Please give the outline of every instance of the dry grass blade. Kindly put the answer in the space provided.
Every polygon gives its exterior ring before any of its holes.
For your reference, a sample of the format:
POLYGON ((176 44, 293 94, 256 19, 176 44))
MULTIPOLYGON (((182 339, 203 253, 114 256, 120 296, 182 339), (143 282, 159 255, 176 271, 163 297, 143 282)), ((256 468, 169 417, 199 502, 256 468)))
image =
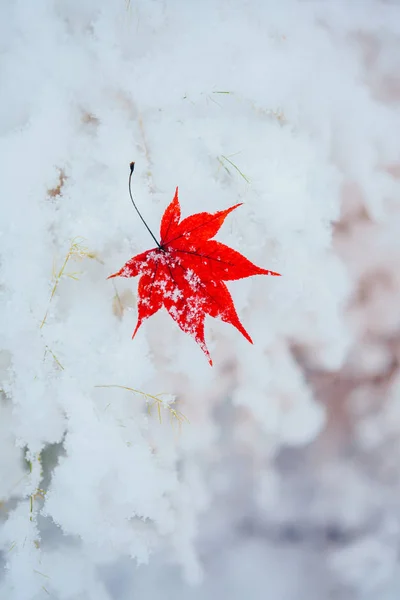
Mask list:
POLYGON ((157 406, 157 411, 159 422, 162 423, 161 407, 167 408, 170 414, 171 423, 177 422, 180 429, 184 422, 190 423, 186 416, 179 411, 173 408, 160 397, 166 394, 164 393, 154 395, 126 386, 114 384, 107 385, 96 385, 95 388, 113 388, 122 389, 141 396, 145 399, 147 406, 148 414, 151 415, 152 407, 157 406))
MULTIPOLYGON (((249 185, 250 183, 250 181, 246 176, 239 168, 236 164, 227 157, 223 155, 221 155, 221 158, 232 166, 249 185)), ((229 172, 225 165, 223 165, 228 172, 229 172)), ((221 161, 218 157, 218 159, 221 164, 221 161)))
POLYGON ((64 277, 68 277, 78 281, 79 272, 75 272, 69 273, 65 271, 68 264, 71 259, 81 259, 86 258, 95 259, 96 257, 95 253, 88 251, 90 250, 81 244, 85 239, 77 237, 72 240, 72 242, 61 267, 58 271, 53 267, 53 278, 54 284, 51 292, 47 309, 40 325, 40 330, 46 322, 52 300, 56 292, 61 279, 64 277))
MULTIPOLYGON (((34 521, 34 503, 37 498, 44 499, 46 492, 44 489, 38 488, 29 496, 30 512, 30 521, 34 521)), ((40 466, 41 478, 42 476, 41 456, 40 453, 36 456, 35 460, 40 466)), ((32 460, 28 460, 29 471, 31 475, 33 470, 33 465, 32 460)))
POLYGON ((34 572, 40 575, 45 578, 50 580, 51 578, 47 575, 35 569, 33 569, 34 572))
POLYGON ((50 348, 48 345, 46 345, 43 360, 43 362, 46 358, 48 352, 52 357, 54 361, 61 370, 64 370, 64 367, 59 360, 55 354, 50 348))

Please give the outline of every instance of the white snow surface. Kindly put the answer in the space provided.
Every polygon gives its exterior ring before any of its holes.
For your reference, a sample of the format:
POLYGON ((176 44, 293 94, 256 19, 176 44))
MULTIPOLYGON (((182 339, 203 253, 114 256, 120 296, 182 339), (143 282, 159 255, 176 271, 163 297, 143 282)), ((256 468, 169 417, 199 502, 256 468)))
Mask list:
POLYGON ((0 600, 242 599, 292 600, 330 597, 391 600, 400 584, 397 564, 400 517, 394 501, 400 461, 400 374, 397 364, 400 317, 400 78, 400 5, 397 1, 293 0, 58 0, 2 0, 0 11, 0 517, 0 600), (130 203, 127 186, 131 160, 137 163, 132 181, 135 201, 157 237, 160 220, 178 185, 183 217, 202 211, 216 212, 239 202, 244 204, 228 216, 217 237, 261 267, 282 273, 282 277, 254 277, 228 283, 240 319, 255 343, 251 346, 232 325, 206 318, 206 341, 214 362, 212 369, 194 339, 182 332, 164 309, 144 322, 134 340, 130 339, 137 319, 137 279, 106 279, 131 257, 155 245, 130 203), (342 438, 329 433, 340 403, 356 424, 343 451, 342 438), (351 386, 319 389, 314 374, 351 380, 351 386), (332 523, 344 533, 340 539, 318 536, 332 523))

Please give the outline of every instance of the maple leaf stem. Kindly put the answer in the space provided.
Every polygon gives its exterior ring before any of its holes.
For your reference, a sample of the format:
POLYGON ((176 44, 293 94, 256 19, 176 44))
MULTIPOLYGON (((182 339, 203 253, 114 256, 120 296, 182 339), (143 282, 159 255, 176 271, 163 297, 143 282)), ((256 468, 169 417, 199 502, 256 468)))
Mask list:
POLYGON ((134 170, 135 163, 131 161, 130 165, 129 186, 129 194, 133 205, 143 223, 152 237, 156 244, 159 249, 161 249, 161 244, 157 240, 155 236, 144 219, 136 205, 134 200, 133 197, 131 189, 131 181, 134 170))

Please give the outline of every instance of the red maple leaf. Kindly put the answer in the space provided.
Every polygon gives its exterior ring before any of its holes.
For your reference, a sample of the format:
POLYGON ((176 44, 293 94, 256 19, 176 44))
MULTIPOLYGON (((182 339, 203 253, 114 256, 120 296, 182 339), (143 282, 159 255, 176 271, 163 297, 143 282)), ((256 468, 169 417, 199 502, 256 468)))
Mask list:
POLYGON ((270 275, 277 276, 281 274, 256 266, 239 253, 227 246, 210 238, 215 236, 229 213, 242 204, 237 204, 227 209, 212 214, 205 212, 194 214, 180 221, 181 213, 177 189, 174 198, 165 211, 161 223, 159 244, 149 229, 158 246, 132 258, 116 273, 108 278, 141 276, 138 285, 138 321, 132 337, 135 336, 141 324, 164 306, 170 315, 183 331, 191 335, 200 346, 212 365, 212 361, 205 342, 204 327, 205 316, 209 315, 231 324, 238 329, 249 342, 253 343, 251 338, 241 323, 236 312, 233 301, 224 281, 235 280, 254 275, 270 275))

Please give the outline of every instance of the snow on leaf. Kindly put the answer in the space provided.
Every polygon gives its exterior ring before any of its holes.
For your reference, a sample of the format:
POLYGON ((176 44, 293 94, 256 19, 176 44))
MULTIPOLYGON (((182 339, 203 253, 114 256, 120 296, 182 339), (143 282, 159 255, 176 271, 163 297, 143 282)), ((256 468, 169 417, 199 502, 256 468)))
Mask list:
POLYGON ((206 314, 235 326, 251 344, 251 338, 241 323, 235 309, 233 301, 224 281, 235 280, 255 275, 270 275, 277 276, 281 274, 256 266, 238 252, 223 244, 211 239, 218 231, 229 213, 241 205, 239 204, 213 214, 205 212, 194 214, 180 221, 181 213, 177 188, 173 200, 164 212, 160 229, 160 246, 140 254, 130 259, 120 270, 109 277, 140 277, 138 288, 138 321, 133 334, 134 338, 142 322, 164 307, 182 330, 192 336, 202 349, 212 366, 212 361, 205 342, 204 323, 206 314))

